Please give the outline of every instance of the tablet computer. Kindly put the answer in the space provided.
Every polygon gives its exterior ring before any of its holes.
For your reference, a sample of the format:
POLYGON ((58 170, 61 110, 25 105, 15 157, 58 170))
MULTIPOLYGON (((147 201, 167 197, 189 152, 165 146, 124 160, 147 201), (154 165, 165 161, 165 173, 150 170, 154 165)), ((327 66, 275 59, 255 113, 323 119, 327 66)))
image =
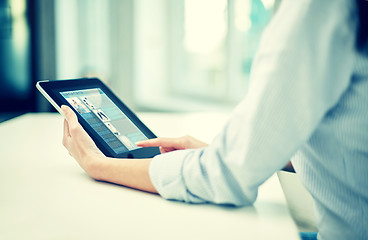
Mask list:
POLYGON ((85 130, 94 141, 98 148, 108 157, 125 158, 149 158, 161 153, 157 147, 141 148, 136 146, 134 142, 147 139, 156 138, 155 134, 139 120, 139 119, 100 79, 94 78, 82 78, 84 79, 62 80, 51 81, 47 80, 37 82, 36 87, 51 104, 63 115, 61 108, 62 105, 67 105, 72 108, 77 115, 79 122, 85 130))

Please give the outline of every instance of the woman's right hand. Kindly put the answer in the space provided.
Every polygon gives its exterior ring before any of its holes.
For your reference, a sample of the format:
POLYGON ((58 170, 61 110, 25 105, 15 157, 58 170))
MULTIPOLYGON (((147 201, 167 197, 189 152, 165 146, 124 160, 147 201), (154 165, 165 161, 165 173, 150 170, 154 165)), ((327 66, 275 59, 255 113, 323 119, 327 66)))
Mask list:
POLYGON ((192 137, 187 135, 182 137, 176 138, 157 138, 136 142, 135 144, 140 147, 159 147, 161 153, 165 153, 177 150, 191 149, 196 148, 200 148, 208 146, 208 144, 198 140, 192 137))

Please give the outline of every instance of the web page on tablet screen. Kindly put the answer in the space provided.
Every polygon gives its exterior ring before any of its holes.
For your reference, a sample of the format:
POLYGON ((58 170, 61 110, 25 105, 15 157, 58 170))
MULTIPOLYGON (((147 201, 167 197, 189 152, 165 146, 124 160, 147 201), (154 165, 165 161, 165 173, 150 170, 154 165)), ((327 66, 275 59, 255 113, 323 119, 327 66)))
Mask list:
POLYGON ((148 139, 133 123, 108 97, 100 88, 89 89, 72 91, 60 92, 60 93, 91 126, 117 154, 132 150, 139 148, 134 143, 138 141, 148 139))

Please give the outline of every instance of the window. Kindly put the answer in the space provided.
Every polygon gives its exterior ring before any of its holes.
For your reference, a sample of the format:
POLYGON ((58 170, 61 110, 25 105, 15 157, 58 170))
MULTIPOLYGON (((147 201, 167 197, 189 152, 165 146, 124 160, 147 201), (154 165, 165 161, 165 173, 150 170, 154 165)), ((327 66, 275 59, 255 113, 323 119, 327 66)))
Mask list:
POLYGON ((110 36, 109 11, 109 1, 99 0, 56 0, 55 4, 56 14, 56 38, 57 50, 56 54, 57 62, 57 77, 61 79, 74 78, 92 75, 102 76, 107 81, 109 78, 111 61, 109 40, 110 36))
POLYGON ((220 106, 218 105, 232 106, 245 96, 247 89, 251 64, 259 42, 261 34, 271 17, 275 3, 271 0, 175 0, 154 2, 146 0, 139 0, 135 10, 135 24, 137 44, 135 48, 136 64, 136 81, 140 84, 135 93, 142 105, 157 105, 164 106, 168 109, 190 109, 194 110, 220 106), (150 97, 151 92, 157 93, 155 97, 150 97))
POLYGON ((132 75, 133 71, 133 14, 133 6, 134 0, 55 0, 55 8, 56 18, 55 23, 56 31, 56 78, 61 79, 65 79, 85 77, 98 77, 108 84, 120 98, 130 106, 134 107, 134 99, 132 85, 134 79, 132 75))
POLYGON ((57 70, 57 78, 73 78, 88 75, 101 76, 126 103, 135 109, 172 111, 209 109, 221 106, 234 106, 246 93, 251 63, 258 44, 261 33, 271 17, 275 0, 106 0, 56 0, 57 70))

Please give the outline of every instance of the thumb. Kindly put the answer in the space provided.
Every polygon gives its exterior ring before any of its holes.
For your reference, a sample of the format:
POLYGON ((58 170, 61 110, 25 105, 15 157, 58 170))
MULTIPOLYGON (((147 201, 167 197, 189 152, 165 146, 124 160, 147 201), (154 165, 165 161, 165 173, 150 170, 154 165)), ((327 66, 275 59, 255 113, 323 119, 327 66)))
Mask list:
POLYGON ((69 128, 75 128, 79 126, 78 118, 77 117, 73 110, 69 107, 65 105, 62 105, 61 108, 65 116, 67 123, 68 121, 69 128))

